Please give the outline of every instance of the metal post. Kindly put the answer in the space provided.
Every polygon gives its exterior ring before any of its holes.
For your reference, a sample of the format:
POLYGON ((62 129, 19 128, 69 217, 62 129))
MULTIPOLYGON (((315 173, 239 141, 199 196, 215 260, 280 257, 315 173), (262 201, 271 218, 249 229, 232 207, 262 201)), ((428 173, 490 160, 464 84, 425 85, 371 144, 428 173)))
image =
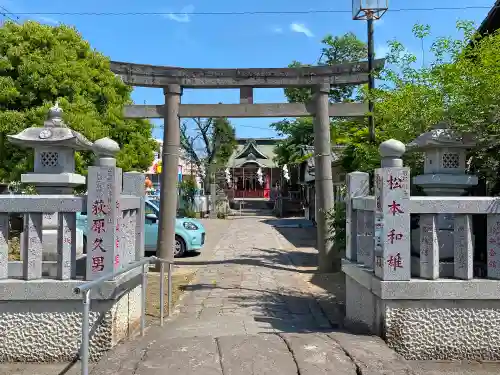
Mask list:
MULTIPOLYGON (((373 68, 374 54, 374 34, 373 19, 373 15, 371 12, 367 14, 368 19, 367 20, 368 47, 368 60, 369 80, 368 84, 369 94, 372 95, 372 91, 375 86, 375 80, 373 68)), ((370 115, 368 119, 369 123, 369 132, 370 142, 375 142, 375 132, 374 109, 374 102, 370 99, 368 102, 370 115)))
POLYGON ((163 261, 160 264, 160 326, 163 326, 164 322, 164 277, 165 273, 164 270, 165 266, 163 261))
POLYGON ((332 248, 332 243, 329 232, 329 224, 327 221, 327 216, 333 209, 333 191, 331 161, 330 119, 329 116, 329 98, 330 84, 323 84, 317 87, 315 97, 316 111, 314 127, 315 180, 315 185, 317 190, 318 208, 318 215, 316 219, 317 225, 317 241, 319 257, 319 270, 322 272, 336 272, 341 270, 334 268, 334 262, 332 248))
POLYGON ((160 211, 158 241, 158 257, 165 260, 173 260, 173 249, 175 238, 175 226, 177 203, 177 174, 180 145, 180 131, 179 110, 181 91, 180 85, 169 85, 164 89, 165 101, 165 121, 163 141, 162 160, 162 168, 160 188, 160 211))
POLYGON ((90 332, 89 328, 90 302, 90 290, 84 291, 83 300, 83 307, 82 330, 82 339, 80 352, 81 370, 81 375, 88 375, 89 371, 88 367, 89 365, 89 336, 90 332))
POLYGON ((141 336, 144 336, 146 321, 146 306, 147 276, 148 264, 142 266, 142 270, 141 279, 142 283, 141 300, 141 313, 140 332, 141 336))
POLYGON ((167 281, 168 297, 168 314, 169 318, 171 316, 172 308, 172 263, 168 263, 167 281))

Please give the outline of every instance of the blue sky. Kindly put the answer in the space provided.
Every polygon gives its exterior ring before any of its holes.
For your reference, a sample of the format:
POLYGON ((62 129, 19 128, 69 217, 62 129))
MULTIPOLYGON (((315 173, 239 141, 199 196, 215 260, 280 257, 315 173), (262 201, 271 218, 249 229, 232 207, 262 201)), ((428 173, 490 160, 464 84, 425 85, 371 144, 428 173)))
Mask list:
MULTIPOLYGON (((60 0, 0 0, 0 4, 19 16, 21 21, 27 18, 50 24, 64 23, 75 26, 90 43, 95 48, 114 60, 151 64, 191 67, 241 68, 246 67, 285 67, 294 59, 306 63, 315 63, 320 56, 321 40, 326 34, 340 35, 352 31, 366 41, 366 23, 362 21, 352 21, 350 13, 320 14, 203 15, 189 14, 193 12, 295 11, 322 10, 351 10, 351 0, 318 0, 312 3, 294 0, 255 0, 246 4, 227 0, 210 1, 192 0, 144 0, 140 1, 124 0, 88 0, 84 2, 60 0), (33 15, 21 14, 41 12, 157 12, 163 15, 123 16, 33 15), (185 13, 172 15, 168 12, 185 13)), ((388 11, 375 27, 375 46, 379 57, 384 54, 388 40, 398 38, 411 52, 420 50, 419 42, 412 37, 411 27, 416 23, 430 24, 433 35, 455 35, 455 22, 459 19, 473 20, 479 25, 489 9, 425 11, 388 11)), ((389 5, 392 9, 472 6, 490 7, 494 0, 420 0, 416 1, 392 0, 389 5)), ((237 103, 239 98, 238 90, 185 90, 182 103, 237 103)), ((232 119, 239 137, 272 137, 277 135, 267 126, 278 119, 232 119)), ((138 87, 132 95, 136 103, 161 104, 163 100, 162 90, 138 87)), ((255 102, 284 102, 285 98, 281 89, 258 89, 254 94, 255 102)), ((157 121, 154 135, 157 139, 162 137, 161 121, 157 121)))

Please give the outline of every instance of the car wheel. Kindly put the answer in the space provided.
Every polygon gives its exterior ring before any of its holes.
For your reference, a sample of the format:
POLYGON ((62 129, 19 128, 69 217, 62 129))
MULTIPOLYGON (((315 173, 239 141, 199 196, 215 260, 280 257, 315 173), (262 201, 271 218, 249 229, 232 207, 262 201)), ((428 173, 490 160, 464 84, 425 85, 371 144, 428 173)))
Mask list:
POLYGON ((183 239, 179 236, 176 235, 175 237, 174 250, 174 257, 177 258, 181 257, 185 254, 186 250, 186 246, 183 239))

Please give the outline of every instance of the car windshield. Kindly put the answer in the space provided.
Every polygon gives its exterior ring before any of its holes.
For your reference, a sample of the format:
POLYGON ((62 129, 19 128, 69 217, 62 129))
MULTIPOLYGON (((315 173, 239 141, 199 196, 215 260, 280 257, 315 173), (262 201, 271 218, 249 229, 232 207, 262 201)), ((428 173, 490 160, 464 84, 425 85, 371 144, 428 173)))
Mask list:
MULTIPOLYGON (((149 200, 148 203, 149 204, 151 209, 155 212, 156 216, 158 217, 160 216, 159 211, 159 201, 155 201, 149 200)), ((179 210, 177 210, 176 215, 177 218, 181 218, 184 217, 180 214, 179 210)))

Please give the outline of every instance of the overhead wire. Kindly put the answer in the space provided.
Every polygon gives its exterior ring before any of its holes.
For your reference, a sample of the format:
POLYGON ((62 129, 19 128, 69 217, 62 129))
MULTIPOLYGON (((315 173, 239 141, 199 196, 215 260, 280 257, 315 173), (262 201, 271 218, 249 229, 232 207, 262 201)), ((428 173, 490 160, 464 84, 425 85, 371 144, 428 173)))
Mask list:
MULTIPOLYGON (((211 16, 233 16, 256 15, 293 15, 318 14, 352 13, 352 10, 338 9, 321 9, 313 10, 307 10, 287 11, 283 10, 267 11, 234 11, 182 12, 161 12, 157 11, 145 12, 144 11, 114 12, 89 11, 63 12, 59 11, 55 12, 18 12, 17 15, 28 16, 162 16, 175 15, 179 16, 184 15, 211 16)), ((408 12, 431 11, 465 10, 480 9, 492 9, 499 8, 500 6, 472 5, 474 6, 456 6, 434 7, 419 7, 397 8, 389 8, 388 12, 408 12)))
POLYGON ((13 22, 19 24, 20 17, 17 15, 8 10, 6 7, 0 5, 0 15, 13 22))

